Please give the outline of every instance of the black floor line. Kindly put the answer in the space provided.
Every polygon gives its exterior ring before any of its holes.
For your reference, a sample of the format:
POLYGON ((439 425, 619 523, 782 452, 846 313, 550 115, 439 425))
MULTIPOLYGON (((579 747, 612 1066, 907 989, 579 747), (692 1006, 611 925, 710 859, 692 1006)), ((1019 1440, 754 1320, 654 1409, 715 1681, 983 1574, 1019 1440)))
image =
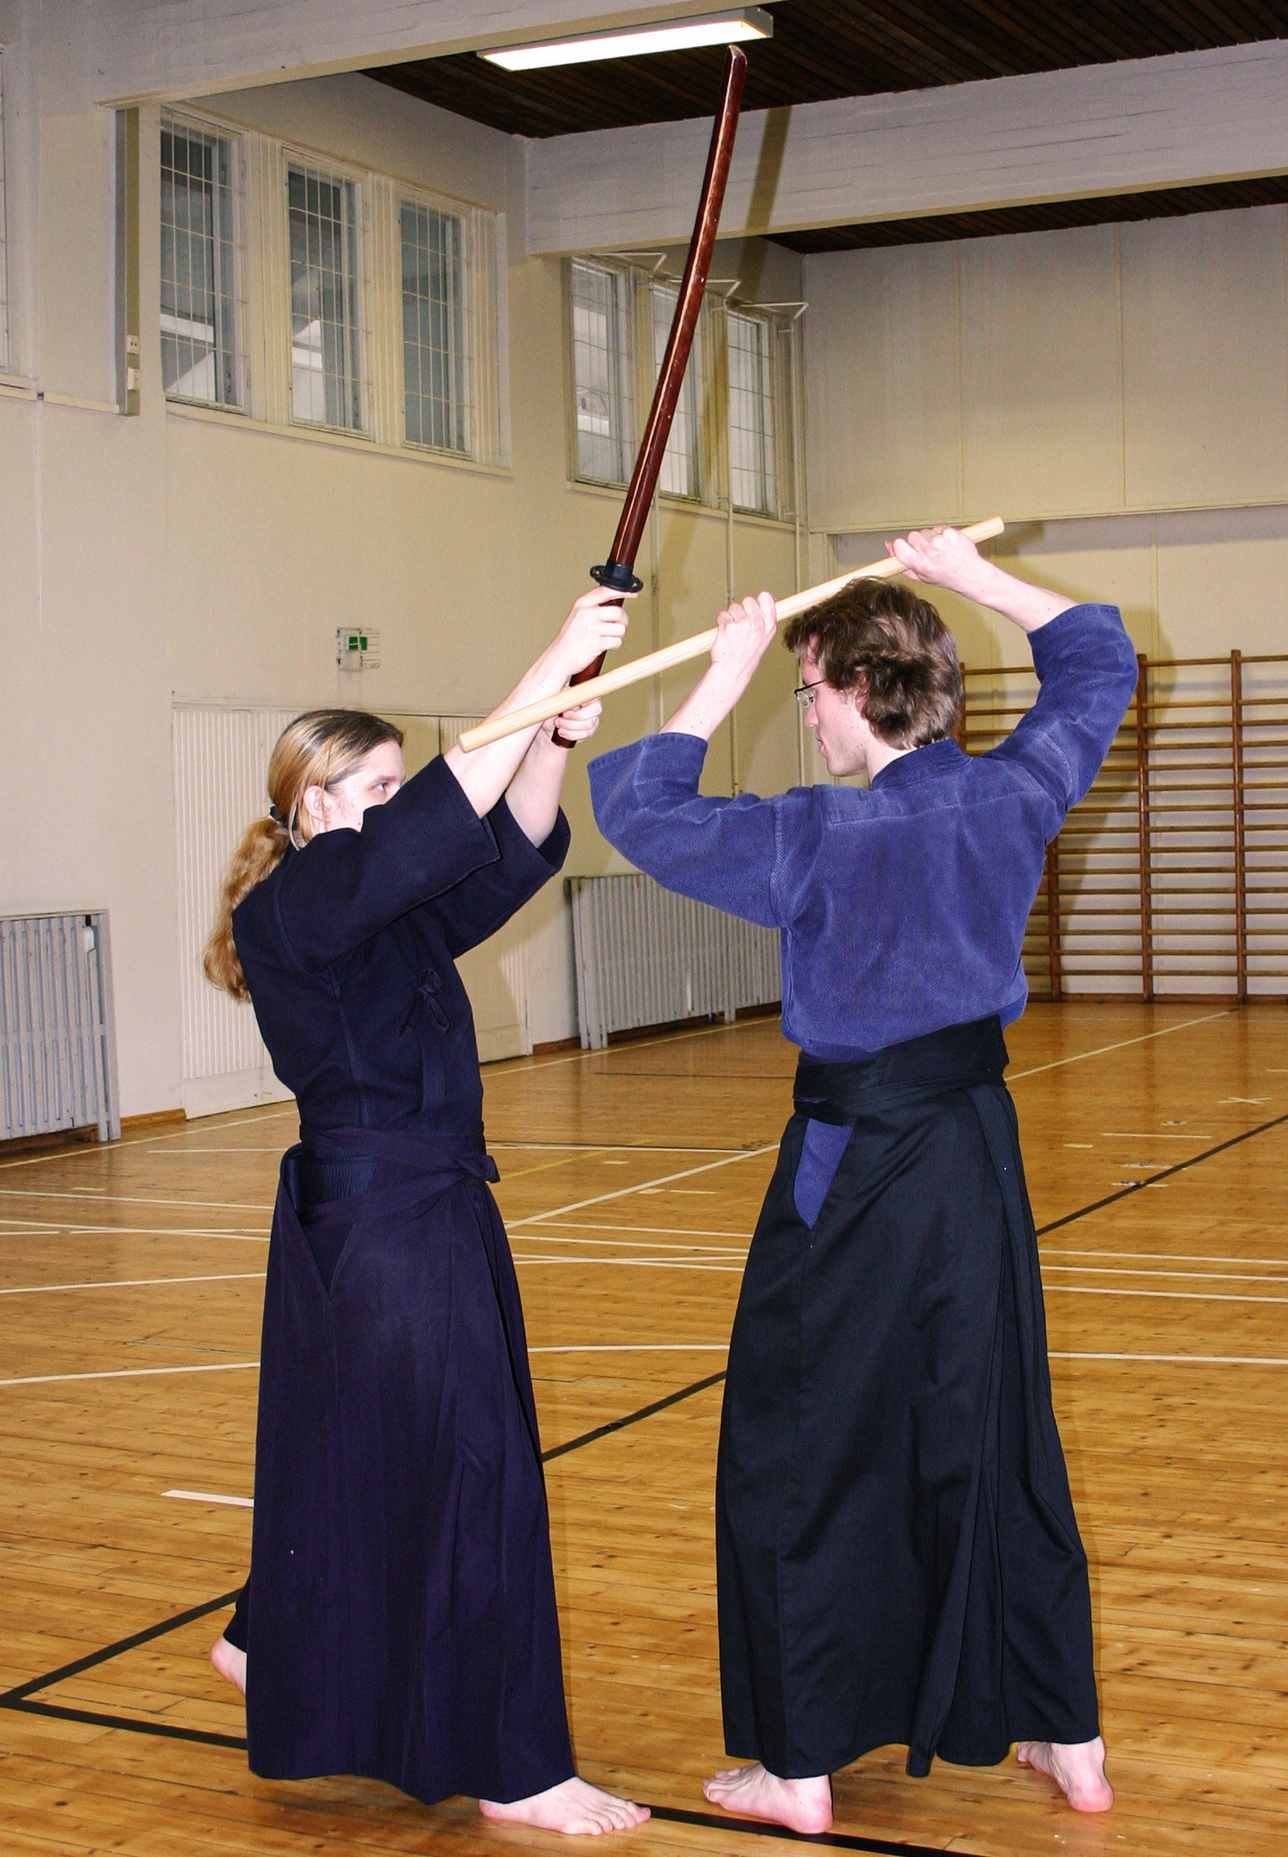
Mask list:
POLYGON ((547 1463, 604 1437, 650 1417, 682 1401, 723 1381, 726 1373, 722 1370, 684 1387, 643 1408, 608 1422, 558 1446, 553 1447, 542 1453, 542 1462, 547 1463))
MULTIPOLYGON (((35 1692, 81 1673, 234 1603, 238 1593, 235 1589, 0 1694, 0 1708, 208 1745, 245 1749, 245 1738, 84 1710, 31 1700, 35 1692)), ((943 1848, 907 1844, 835 1832, 810 1836, 767 1824, 669 1807, 651 1806, 652 1815, 660 1820, 716 1828, 731 1834, 766 1836, 784 1841, 898 1857, 943 1857, 943 1848)), ((1229 1150, 1265 1132, 1288 1123, 1286 1112, 1038 1228, 1039 1236, 1055 1231, 1229 1150)), ((650 1417, 724 1381, 723 1370, 692 1383, 648 1405, 595 1428, 543 1453, 543 1462, 549 1462, 650 1417)))
POLYGON ((1163 1169, 1138 1182, 1134 1182, 1092 1203, 1038 1228, 1038 1236, 1049 1233, 1120 1201, 1235 1147, 1263 1133, 1288 1122, 1287 1113, 1250 1128, 1185 1160, 1163 1169))
POLYGON ((836 1848, 882 1854, 886 1857, 945 1857, 944 1846, 931 1847, 896 1842, 834 1831, 821 1834, 801 1834, 780 1826, 727 1816, 721 1813, 706 1813, 678 1808, 649 1805, 652 1817, 664 1821, 714 1828, 729 1833, 776 1838, 784 1841, 826 1848, 836 1848))
POLYGON ((0 1695, 0 1706, 14 1707, 37 1691, 82 1673, 132 1649, 137 1648, 189 1623, 231 1604, 236 1600, 239 1588, 229 1593, 191 1608, 52 1671, 35 1678, 0 1695))
POLYGON ((119 1729, 170 1739, 244 1750, 247 1745, 245 1738, 144 1720, 22 1699, 14 1700, 11 1695, 0 1697, 0 1706, 21 1713, 119 1729))

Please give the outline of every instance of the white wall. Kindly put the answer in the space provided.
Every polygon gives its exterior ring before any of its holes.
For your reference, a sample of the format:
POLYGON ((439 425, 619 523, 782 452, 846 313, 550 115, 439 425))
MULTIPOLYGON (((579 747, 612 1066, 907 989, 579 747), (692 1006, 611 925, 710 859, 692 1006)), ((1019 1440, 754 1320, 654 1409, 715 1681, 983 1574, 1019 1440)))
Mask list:
MULTIPOLYGON (((180 1064, 170 714, 174 699, 305 705, 338 700, 401 711, 482 713, 517 677, 607 549, 618 516, 615 497, 569 486, 564 441, 562 294, 558 263, 524 258, 521 144, 355 76, 221 95, 212 113, 507 213, 511 468, 490 473, 264 431, 236 418, 194 418, 165 406, 159 384, 156 112, 142 112, 142 413, 131 419, 55 403, 58 394, 102 403, 113 398, 111 118, 83 106, 81 55, 33 0, 0 0, 0 40, 8 39, 10 267, 17 307, 17 370, 0 393, 0 621, 4 630, 7 830, 0 903, 5 910, 91 904, 112 910, 123 1109, 128 1116, 176 1105, 180 1064), (360 617, 383 627, 383 667, 341 679, 334 666, 334 629, 360 617)), ((725 592, 725 525, 712 515, 668 510, 658 526, 659 600, 637 602, 634 649, 705 626, 725 592)), ((557 885, 532 910, 532 1033, 541 1042, 575 1030, 566 914, 557 885)), ((794 587, 795 538, 789 527, 746 520, 734 525, 735 578, 794 587)), ((799 260, 782 250, 721 251, 717 267, 776 297, 799 297, 799 260)), ((605 868, 609 857, 588 818, 583 758, 569 779, 575 871, 605 868)), ((787 716, 775 754, 757 725, 746 736, 759 773, 779 784, 795 774, 795 731, 787 716)), ((657 700, 645 689, 615 704, 600 743, 624 740, 654 719, 657 700)))

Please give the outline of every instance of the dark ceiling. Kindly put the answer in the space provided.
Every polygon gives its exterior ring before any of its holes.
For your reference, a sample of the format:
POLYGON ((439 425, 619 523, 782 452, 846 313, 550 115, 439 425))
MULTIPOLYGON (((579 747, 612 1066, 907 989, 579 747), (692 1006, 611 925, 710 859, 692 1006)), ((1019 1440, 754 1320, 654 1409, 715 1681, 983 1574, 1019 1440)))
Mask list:
MULTIPOLYGON (((744 111, 906 90, 1288 37, 1288 0, 1083 0, 1076 6, 1030 4, 1030 0, 876 0, 859 6, 840 0, 783 0, 772 6, 774 38, 750 45, 744 111)), ((509 73, 470 54, 382 67, 366 75, 429 102, 505 132, 536 137, 712 114, 722 86, 726 54, 714 48, 520 74, 509 73)), ((1288 201, 1288 176, 968 214, 955 214, 776 235, 777 242, 810 252, 1037 230, 1288 201)))

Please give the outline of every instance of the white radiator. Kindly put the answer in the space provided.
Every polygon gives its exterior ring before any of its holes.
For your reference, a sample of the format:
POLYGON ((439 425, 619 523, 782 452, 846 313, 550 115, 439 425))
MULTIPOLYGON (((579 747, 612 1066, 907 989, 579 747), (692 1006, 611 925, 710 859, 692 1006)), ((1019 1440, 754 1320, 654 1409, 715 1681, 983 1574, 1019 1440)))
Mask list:
POLYGON ((100 1140, 116 1139, 120 1135, 108 922, 106 912, 73 911, 38 915, 0 917, 0 1140, 96 1125, 100 1140))
POLYGON ((777 1003, 781 996, 778 934, 669 892, 642 874, 569 879, 573 916, 580 1041, 584 1048, 604 1047, 609 1033, 694 1017, 721 1014, 730 1021, 739 1007, 777 1003))

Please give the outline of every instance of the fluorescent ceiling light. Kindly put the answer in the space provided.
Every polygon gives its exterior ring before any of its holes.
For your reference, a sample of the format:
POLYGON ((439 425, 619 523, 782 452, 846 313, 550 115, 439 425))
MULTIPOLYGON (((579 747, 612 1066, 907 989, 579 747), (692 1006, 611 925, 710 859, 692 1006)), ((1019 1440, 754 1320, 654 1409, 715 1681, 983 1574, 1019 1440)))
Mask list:
POLYGON ((751 5, 738 10, 626 28, 480 52, 478 56, 512 71, 655 53, 706 45, 726 45, 742 40, 771 38, 774 24, 766 10, 751 5))

